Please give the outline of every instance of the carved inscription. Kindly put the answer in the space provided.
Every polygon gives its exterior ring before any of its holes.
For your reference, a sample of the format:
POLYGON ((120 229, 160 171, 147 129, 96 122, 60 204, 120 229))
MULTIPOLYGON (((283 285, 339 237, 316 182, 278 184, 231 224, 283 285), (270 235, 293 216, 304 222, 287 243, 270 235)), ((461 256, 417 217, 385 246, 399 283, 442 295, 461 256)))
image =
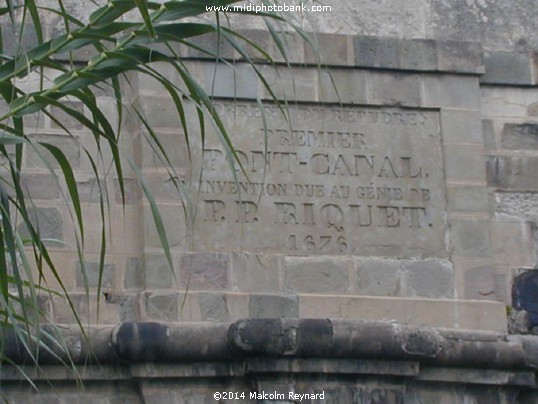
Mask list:
POLYGON ((445 237, 445 195, 441 141, 438 113, 427 110, 417 110, 309 105, 293 106, 288 109, 289 120, 276 105, 266 106, 263 111, 254 103, 218 102, 216 108, 228 128, 235 151, 235 156, 224 148, 215 135, 208 137, 199 156, 199 170, 193 170, 191 182, 196 189, 198 204, 193 244, 195 249, 265 251, 280 252, 288 254, 344 254, 404 257, 446 256, 445 237))

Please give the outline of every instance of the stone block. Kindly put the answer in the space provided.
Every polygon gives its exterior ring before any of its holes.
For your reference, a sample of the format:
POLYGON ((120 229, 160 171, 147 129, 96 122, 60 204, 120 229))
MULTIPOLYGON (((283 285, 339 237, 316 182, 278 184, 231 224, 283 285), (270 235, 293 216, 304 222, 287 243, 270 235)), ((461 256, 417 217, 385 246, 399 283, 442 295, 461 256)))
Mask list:
POLYGON ((496 259, 499 264, 504 264, 508 266, 527 267, 534 266, 536 261, 535 250, 536 247, 534 238, 535 230, 535 225, 522 220, 521 222, 497 222, 492 227, 492 237, 493 249, 496 259))
POLYGON ((459 182, 464 181, 485 182, 486 178, 486 173, 485 160, 483 156, 484 151, 482 146, 476 145, 462 145, 464 144, 454 145, 451 144, 444 147, 445 172, 446 180, 459 182))
POLYGON ((489 221, 485 220, 452 220, 451 237, 455 255, 469 257, 485 257, 491 255, 491 239, 490 234, 489 221))
POLYGON ((230 284, 229 279, 229 255, 221 253, 191 253, 182 255, 180 262, 180 278, 181 286, 190 290, 227 290, 230 284))
POLYGON ((506 332, 506 312, 505 305, 499 302, 473 301, 462 301, 446 299, 402 298, 382 297, 319 295, 299 295, 299 314, 301 318, 343 318, 367 320, 393 320, 414 325, 421 325, 437 327, 460 328, 474 330, 502 332, 506 332))
POLYGON ((60 197, 60 186, 57 179, 51 173, 24 173, 22 176, 21 185, 22 189, 28 191, 32 199, 56 199, 60 197))
POLYGON ((153 130, 157 130, 165 128, 170 129, 174 129, 176 130, 181 127, 181 123, 180 116, 172 99, 164 92, 158 96, 145 96, 140 98, 141 105, 143 114, 148 124, 153 130))
POLYGON ((214 58, 227 59, 231 59, 234 55, 234 48, 223 36, 215 32, 202 35, 197 37, 189 38, 187 45, 187 55, 190 57, 216 59, 214 58))
POLYGON ((443 109, 441 112, 441 121, 442 139, 445 144, 454 143, 483 145, 483 135, 482 131, 480 111, 457 110, 443 109))
POLYGON ((406 297, 447 298, 452 298, 454 295, 454 277, 452 265, 449 261, 431 260, 417 260, 415 261, 404 261, 401 268, 402 272, 402 282, 406 297))
POLYGON ((396 38, 386 38, 370 36, 356 36, 353 38, 354 42, 354 46, 355 66, 368 67, 396 68, 400 67, 400 40, 396 38))
POLYGON ((123 180, 124 194, 122 199, 121 190, 119 180, 115 179, 114 182, 114 192, 115 202, 120 204, 125 203, 125 205, 131 205, 136 204, 140 202, 142 198, 142 190, 138 179, 132 178, 124 178, 123 180))
MULTIPOLYGON (((172 168, 181 172, 186 169, 187 162, 189 161, 188 152, 186 145, 185 135, 182 129, 180 129, 180 121, 175 122, 169 122, 165 124, 175 124, 175 133, 168 133, 160 132, 156 134, 156 139, 146 135, 141 141, 142 145, 142 164, 144 167, 159 168, 172 168)), ((188 130, 196 133, 197 128, 191 125, 188 130)))
POLYGON ((315 36, 312 44, 308 43, 304 43, 305 63, 317 65, 344 66, 349 65, 352 59, 351 55, 348 54, 348 43, 351 39, 351 37, 347 35, 320 33, 315 36))
POLYGON ((486 187, 458 186, 447 186, 448 209, 452 212, 487 212, 489 208, 487 191, 486 187))
POLYGON ((350 289, 348 260, 344 259, 318 257, 285 257, 283 263, 283 287, 284 291, 297 292, 313 293, 320 292, 348 292, 350 289))
POLYGON ((493 150, 497 149, 496 143, 495 130, 494 126, 493 121, 488 119, 489 120, 482 120, 482 130, 484 145, 486 151, 493 150))
MULTIPOLYGON (((51 124, 51 128, 64 130, 66 129, 70 131, 73 130, 77 130, 79 131, 84 129, 85 125, 72 115, 60 108, 61 107, 52 106, 50 108, 51 118, 50 116, 51 124)), ((84 115, 84 106, 81 102, 71 101, 64 102, 66 108, 73 110, 73 113, 79 113, 84 115)))
POLYGON ((73 169, 77 169, 80 165, 81 161, 80 156, 80 146, 77 138, 66 135, 33 135, 29 137, 34 145, 33 148, 27 145, 26 166, 32 168, 48 168, 48 164, 53 168, 60 168, 60 167, 56 159, 47 151, 43 147, 35 144, 38 142, 51 144, 61 149, 73 169))
POLYGON ((464 298, 472 300, 493 300, 501 302, 507 302, 507 277, 506 273, 502 273, 500 268, 494 265, 480 265, 466 269, 464 276, 465 287, 464 298))
MULTIPOLYGON (((29 217, 34 228, 39 234, 40 239, 44 241, 47 244, 53 246, 62 246, 64 238, 63 223, 63 219, 61 214, 57 208, 49 207, 28 208, 29 217)), ((19 230, 20 234, 23 239, 30 238, 29 230, 25 224, 19 224, 19 230)))
POLYGON ((266 57, 258 48, 272 57, 274 52, 273 47, 273 41, 269 33, 265 30, 253 29, 238 29, 239 34, 247 38, 255 44, 257 48, 243 41, 238 40, 237 42, 241 47, 241 53, 236 48, 235 53, 235 57, 241 60, 245 60, 249 59, 252 61, 266 61, 266 57))
POLYGON ((437 53, 439 70, 444 71, 467 73, 484 73, 483 49, 479 43, 475 42, 445 41, 437 41, 437 53))
POLYGON ((399 62, 400 68, 408 70, 433 71, 438 70, 437 49, 437 42, 433 40, 423 39, 412 39, 400 41, 400 58, 399 62))
POLYGON ((535 175, 538 170, 538 157, 534 156, 487 156, 486 166, 487 170, 487 179, 488 185, 499 189, 510 190, 533 191, 538 190, 538 177, 535 175))
POLYGON ((77 181, 77 185, 79 196, 81 202, 100 203, 102 190, 101 192, 99 185, 103 188, 106 187, 106 183, 102 181, 100 185, 96 178, 89 178, 85 179, 80 179, 77 181))
POLYGON ((503 128, 501 140, 502 149, 517 150, 538 150, 538 124, 534 123, 525 123, 521 124, 513 123, 506 123, 503 128))
POLYGON ((481 101, 479 83, 478 78, 467 76, 459 76, 445 75, 441 76, 427 75, 422 76, 422 106, 427 107, 454 108, 475 110, 479 110, 481 101))
POLYGON ((101 269, 98 262, 91 262, 85 261, 82 267, 80 263, 77 263, 75 270, 76 286, 82 288, 86 286, 91 287, 99 287, 99 280, 101 277, 101 288, 104 290, 108 288, 115 289, 116 269, 115 264, 109 263, 105 263, 101 269))
POLYGON ((494 52, 491 51, 484 54, 485 74, 480 79, 480 83, 491 84, 518 85, 530 85, 534 84, 532 73, 532 60, 528 55, 511 52, 498 51, 494 52))
POLYGON ((401 278, 400 263, 398 260, 382 259, 368 259, 356 258, 355 261, 358 274, 358 292, 363 295, 382 296, 398 296, 401 292, 401 278))
POLYGON ((61 324, 74 324, 77 322, 73 310, 75 308, 79 321, 84 325, 98 325, 111 324, 116 325, 121 321, 119 305, 107 302, 104 296, 99 297, 99 303, 95 294, 88 294, 82 293, 80 294, 70 294, 70 298, 73 306, 73 308, 64 297, 53 297, 52 301, 54 316, 54 321, 61 324))
POLYGON ((260 66, 259 69, 261 73, 265 78, 269 88, 264 86, 261 91, 264 98, 272 99, 271 91, 275 98, 282 101, 306 101, 311 102, 317 100, 317 93, 316 84, 319 79, 317 69, 301 69, 292 67, 281 69, 277 72, 273 66, 260 66))
POLYGON ((144 272, 145 276, 145 287, 151 289, 160 289, 175 288, 176 281, 173 268, 170 268, 168 261, 163 253, 146 253, 145 256, 144 272))
POLYGON ((145 285, 145 271, 144 258, 136 256, 134 257, 127 257, 125 267, 123 287, 126 289, 143 289, 145 285))
POLYGON ((345 70, 333 68, 333 69, 320 71, 320 77, 319 100, 326 102, 361 103, 366 103, 368 95, 368 86, 367 84, 370 80, 370 72, 345 70))
POLYGON ((293 295, 251 295, 249 302, 249 317, 256 318, 295 318, 299 317, 299 312, 298 297, 293 295))
POLYGON ((419 76, 415 75, 406 75, 398 73, 386 73, 372 72, 371 77, 371 93, 369 96, 369 101, 375 104, 390 105, 398 106, 402 105, 407 106, 416 106, 420 105, 421 97, 421 88, 419 76))
POLYGON ((176 293, 156 292, 152 292, 144 294, 146 313, 149 319, 163 321, 179 321, 179 300, 180 296, 176 293))
POLYGON ((249 311, 250 295, 245 293, 227 293, 226 296, 228 307, 229 316, 229 321, 235 321, 241 319, 247 318, 250 316, 249 311))
POLYGON ((223 294, 219 293, 199 293, 198 296, 199 303, 201 316, 201 321, 220 321, 222 322, 229 321, 230 316, 229 314, 227 302, 227 296, 223 294))
POLYGON ((233 289, 244 292, 277 292, 280 288, 280 257, 273 255, 267 255, 243 253, 234 253, 231 257, 231 262, 233 285, 233 289))
POLYGON ((282 47, 282 51, 274 42, 273 51, 273 58, 274 62, 279 63, 293 64, 298 63, 304 63, 305 57, 304 44, 304 40, 300 34, 293 32, 280 32, 277 34, 282 47))
POLYGON ((254 69, 246 64, 233 65, 221 64, 207 64, 204 69, 204 89, 208 95, 218 97, 241 98, 247 98, 256 99, 258 96, 258 77, 254 69))
MULTIPOLYGON (((184 211, 181 205, 177 204, 158 204, 158 210, 162 220, 168 241, 169 247, 182 246, 185 240, 185 228, 184 211)), ((152 247, 161 248, 162 246, 161 240, 149 205, 144 204, 144 212, 143 216, 144 222, 144 240, 146 247, 152 247)))

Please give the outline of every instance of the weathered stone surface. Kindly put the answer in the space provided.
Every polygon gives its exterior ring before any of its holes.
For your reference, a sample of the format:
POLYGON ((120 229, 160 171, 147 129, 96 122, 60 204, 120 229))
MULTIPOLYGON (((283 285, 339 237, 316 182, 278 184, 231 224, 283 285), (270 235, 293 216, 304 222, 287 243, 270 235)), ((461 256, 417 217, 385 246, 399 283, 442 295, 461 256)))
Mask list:
POLYGON ((179 297, 177 293, 152 292, 145 295, 145 306, 147 315, 151 320, 170 321, 177 321, 179 318, 179 297))
POLYGON ((480 79, 482 83, 493 84, 530 85, 534 84, 532 72, 532 59, 528 55, 511 52, 488 52, 484 54, 485 73, 480 79))
MULTIPOLYGON (((74 136, 62 135, 32 135, 31 139, 34 143, 41 142, 46 142, 61 149, 73 169, 79 168, 81 160, 80 157, 80 147, 78 138, 74 136)), ((47 151, 42 147, 38 145, 34 145, 33 147, 27 146, 26 165, 31 168, 48 168, 48 164, 54 168, 60 168, 60 166, 56 159, 47 151), (32 148, 35 147, 39 152, 39 154, 32 148)))
POLYGON ((535 174, 538 169, 538 158, 535 156, 488 156, 487 163, 487 171, 488 185, 501 189, 534 191, 538 190, 538 179, 535 174))
POLYGON ((76 283, 78 287, 96 287, 99 285, 99 281, 102 280, 100 284, 102 288, 115 288, 116 269, 114 264, 110 263, 105 263, 101 269, 99 262, 84 262, 84 267, 77 263, 77 268, 75 269, 76 283))
POLYGON ((127 257, 125 266, 124 279, 124 288, 129 289, 142 289, 145 284, 145 268, 144 259, 141 257, 127 257))
POLYGON ((299 317, 298 300, 297 296, 291 295, 261 295, 255 294, 250 296, 249 303, 249 317, 254 318, 295 318, 299 317))
POLYGON ((349 276, 349 267, 350 263, 346 260, 323 258, 296 258, 286 257, 283 262, 283 287, 285 291, 310 293, 325 292, 348 292, 350 289, 349 276))
POLYGON ((358 274, 358 292, 363 295, 382 296, 398 296, 401 292, 401 279, 400 262, 396 260, 366 259, 356 259, 356 263, 358 274))
MULTIPOLYGON (((34 230, 38 232, 40 238, 47 244, 52 245, 61 246, 64 238, 63 223, 63 219, 61 214, 57 208, 49 207, 37 207, 35 208, 29 208, 28 211, 32 226, 34 227, 34 230)), ((30 238, 29 230, 26 225, 20 224, 19 229, 20 234, 23 238, 30 238)))
POLYGON ((238 170, 236 183, 230 172, 230 163, 222 146, 213 135, 207 137, 203 156, 197 155, 195 161, 202 160, 203 168, 193 168, 193 184, 197 182, 202 169, 202 181, 190 191, 200 195, 192 244, 194 250, 221 251, 240 249, 256 252, 284 253, 289 255, 332 254, 373 255, 395 257, 417 256, 424 257, 445 255, 445 225, 442 213, 446 203, 441 150, 439 119, 435 112, 418 109, 411 110, 392 108, 326 107, 312 104, 290 107, 292 130, 274 106, 265 107, 268 146, 265 151, 264 129, 258 106, 249 102, 236 103, 220 102, 215 106, 233 132, 245 134, 235 139, 236 152, 249 180, 238 170))
POLYGON ((538 149, 538 124, 534 123, 524 123, 522 124, 508 123, 504 125, 502 136, 502 146, 504 149, 521 150, 534 150, 538 149))
POLYGON ((181 258, 179 272, 180 270, 180 281, 183 288, 203 290, 223 290, 229 288, 229 255, 218 253, 194 253, 190 254, 184 254, 181 258))
POLYGON ((32 199, 56 199, 60 197, 60 187, 57 179, 53 177, 50 173, 30 173, 26 174, 23 174, 21 184, 23 190, 28 190, 32 199))
POLYGON ((453 269, 451 263, 446 261, 430 260, 424 261, 407 261, 402 264, 403 282, 407 291, 406 296, 410 297, 415 296, 434 298, 450 298, 454 296, 454 278, 453 269))
POLYGON ((486 265, 468 269, 465 273, 465 299, 486 300, 494 300, 504 302, 507 300, 507 289, 506 274, 500 273, 499 269, 491 265, 486 265))
POLYGON ((272 255, 268 255, 241 253, 234 253, 231 257, 233 284, 234 289, 243 292, 273 292, 280 290, 280 257, 272 255))
POLYGON ((145 260, 144 268, 145 276, 145 287, 149 289, 154 289, 173 288, 175 285, 174 273, 168 262, 165 255, 161 253, 145 253, 145 260))
POLYGON ((202 321, 229 321, 229 314, 227 304, 227 300, 226 295, 217 293, 199 293, 198 296, 202 321))

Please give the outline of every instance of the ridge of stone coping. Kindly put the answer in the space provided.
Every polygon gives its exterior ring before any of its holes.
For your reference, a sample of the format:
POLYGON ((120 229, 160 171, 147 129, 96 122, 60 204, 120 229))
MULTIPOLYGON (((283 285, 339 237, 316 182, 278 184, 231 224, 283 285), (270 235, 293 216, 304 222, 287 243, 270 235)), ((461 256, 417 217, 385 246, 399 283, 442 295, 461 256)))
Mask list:
MULTIPOLYGON (((128 364, 148 362, 169 363, 240 360, 250 357, 273 358, 295 358, 370 359, 400 361, 416 361, 428 365, 499 369, 514 369, 529 370, 538 368, 538 337, 463 330, 414 326, 396 322, 335 319, 245 319, 230 323, 185 323, 173 324, 151 323, 122 323, 115 326, 88 330, 87 339, 77 327, 61 328, 62 336, 67 345, 68 355, 53 344, 48 345, 51 352, 40 349, 39 363, 49 365, 59 364, 59 359, 76 364, 128 364)), ((5 335, 5 356, 16 364, 32 364, 31 360, 18 343, 14 335, 5 335)), ((50 333, 53 327, 44 325, 44 330, 50 333)))
MULTIPOLYGON (((272 58, 275 64, 290 65, 305 65, 325 67, 345 67, 399 70, 421 72, 437 72, 478 75, 485 73, 482 43, 466 41, 454 41, 419 38, 407 38, 306 32, 313 40, 308 42, 297 32, 280 32, 286 38, 282 42, 289 50, 289 54, 284 57, 273 43, 271 33, 262 29, 238 29, 238 34, 250 39, 272 58)), ((228 43, 221 40, 221 45, 217 49, 217 34, 213 33, 191 39, 197 47, 213 52, 220 51, 219 58, 223 60, 246 60, 245 54, 251 61, 265 63, 265 58, 256 50, 247 46, 242 55, 228 43)), ((173 57, 178 56, 184 59, 209 60, 214 61, 215 57, 186 46, 171 43, 174 53, 168 55, 173 57)), ((98 53, 92 49, 83 48, 75 50, 71 55, 67 53, 56 55, 55 60, 85 63, 98 53)), ((171 52, 160 44, 156 44, 151 48, 166 53, 171 52)))

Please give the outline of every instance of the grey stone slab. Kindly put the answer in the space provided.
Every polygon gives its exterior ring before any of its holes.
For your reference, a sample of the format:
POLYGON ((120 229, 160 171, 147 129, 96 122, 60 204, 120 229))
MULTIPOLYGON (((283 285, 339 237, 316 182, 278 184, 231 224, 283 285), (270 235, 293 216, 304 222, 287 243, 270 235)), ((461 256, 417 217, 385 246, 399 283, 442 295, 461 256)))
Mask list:
POLYGON ((177 321, 179 318, 179 297, 177 293, 150 292, 145 294, 145 303, 147 316, 152 320, 169 321, 177 321))
POLYGON ((101 278, 101 288, 115 288, 116 269, 114 264, 109 263, 105 263, 101 269, 98 262, 85 262, 84 265, 85 276, 82 267, 79 262, 75 269, 76 285, 79 287, 84 287, 86 281, 88 287, 99 287, 99 278, 101 278))
POLYGON ((509 52, 497 51, 499 52, 487 52, 484 54, 485 74, 480 78, 480 82, 486 84, 526 85, 530 85, 534 84, 532 69, 533 61, 528 55, 509 52))
MULTIPOLYGON (((63 221, 62 215, 57 208, 49 207, 38 207, 34 208, 29 208, 28 211, 32 226, 42 240, 51 245, 61 246, 64 238, 63 221)), ((26 224, 20 224, 19 229, 20 235, 23 239, 32 237, 26 224)))
POLYGON ((394 68, 400 68, 400 40, 396 38, 388 38, 361 36, 357 36, 354 38, 355 66, 373 67, 394 68))
POLYGON ((305 43, 304 47, 305 59, 305 63, 319 65, 317 64, 334 66, 335 65, 348 65, 351 58, 348 56, 348 42, 352 38, 347 35, 321 33, 316 35, 312 43, 313 44, 305 43))
POLYGON ((229 314, 227 304, 227 300, 226 295, 218 293, 198 293, 198 299, 200 308, 201 316, 201 321, 229 321, 229 314))
POLYGON ((406 261, 402 264, 403 282, 405 284, 406 296, 411 297, 411 296, 431 298, 452 298, 454 295, 454 272, 451 264, 446 261, 427 260, 423 261, 406 261))
POLYGON ((446 41, 437 41, 438 62, 439 70, 446 71, 476 73, 484 73, 483 51, 480 43, 476 42, 446 41))
POLYGON ((488 221, 472 220, 465 221, 453 221, 451 233, 454 246, 458 255, 468 257, 486 257, 491 255, 491 240, 488 221))
POLYGON ((517 150, 538 150, 538 123, 506 123, 503 127, 501 142, 501 144, 504 149, 517 150))
POLYGON ((274 292, 279 290, 280 265, 280 261, 279 257, 272 255, 253 254, 243 253, 234 253, 232 256, 232 263, 233 283, 234 289, 243 292, 274 292))
POLYGON ((141 257, 127 257, 125 266, 124 281, 124 288, 129 289, 140 289, 144 288, 145 283, 144 264, 144 259, 141 257))
POLYGON ((175 284, 173 269, 171 269, 165 255, 160 253, 145 253, 145 260, 144 270, 145 276, 145 287, 151 289, 155 288, 159 289, 166 288, 173 288, 175 284))
POLYGON ((327 292, 346 292, 350 289, 348 261, 344 260, 325 258, 306 258, 298 257, 296 258, 285 258, 282 266, 284 282, 283 288, 288 291, 293 292, 304 292, 308 293, 327 292))
MULTIPOLYGON (((398 258, 446 255, 444 213, 446 205, 439 113, 430 110, 403 108, 383 108, 310 104, 289 105, 290 122, 286 121, 278 107, 268 103, 262 111, 255 103, 219 101, 215 107, 234 136, 236 177, 231 171, 231 160, 215 133, 208 133, 203 154, 193 148, 192 191, 199 199, 191 247, 196 251, 220 251, 241 250, 259 253, 271 252, 292 255, 372 255, 398 258)), ((474 154, 464 154, 464 162, 472 165, 476 158, 474 154)))
POLYGON ((446 143, 454 142, 455 143, 461 143, 482 145, 484 141, 483 138, 480 111, 452 110, 445 109, 441 111, 441 125, 443 136, 443 141, 446 143))
POLYGON ((51 173, 26 173, 22 174, 21 183, 23 190, 27 189, 33 199, 55 199, 60 197, 60 186, 57 178, 55 178, 51 173))
POLYGON ((399 73, 378 73, 376 72, 371 74, 371 93, 368 100, 372 103, 390 106, 411 106, 415 107, 420 105, 421 99, 421 85, 419 76, 399 73))
POLYGON ((488 185, 502 189, 527 191, 538 190, 538 178, 536 174, 538 171, 538 158, 534 156, 487 156, 486 164, 488 185))
POLYGON ((185 254, 181 257, 180 264, 180 280, 182 287, 191 289, 206 290, 223 290, 228 288, 230 284, 229 279, 229 255, 221 253, 194 253, 190 254, 185 254))
POLYGON ((402 69, 428 71, 434 71, 438 69, 437 42, 433 40, 421 39, 413 39, 411 40, 403 40, 400 45, 400 66, 402 69))
POLYGON ((493 121, 485 118, 482 122, 482 126, 484 146, 486 151, 492 150, 497 150, 495 132, 493 121))
MULTIPOLYGON (((48 143, 61 149, 74 170, 80 167, 80 145, 77 137, 73 136, 49 134, 45 135, 39 135, 31 135, 30 138, 33 143, 39 142, 44 143, 48 143)), ((27 146, 27 150, 26 163, 29 168, 48 168, 48 164, 54 168, 60 168, 60 166, 56 159, 47 151, 42 146, 36 145, 35 148, 27 146)))
POLYGON ((401 295, 401 279, 400 262, 397 260, 381 259, 355 259, 358 275, 358 290, 359 294, 377 296, 397 296, 401 295))
POLYGON ((252 294, 249 299, 249 317, 254 318, 295 318, 299 317, 298 300, 297 296, 291 295, 266 295, 252 294))
POLYGON ((484 300, 493 300, 505 302, 507 298, 507 275, 502 273, 496 266, 490 265, 480 265, 466 270, 464 275, 465 281, 465 299, 484 300))
POLYGON ((256 99, 258 96, 258 86, 259 79, 254 69, 246 65, 207 64, 204 70, 204 89, 206 93, 216 97, 247 98, 256 99))

